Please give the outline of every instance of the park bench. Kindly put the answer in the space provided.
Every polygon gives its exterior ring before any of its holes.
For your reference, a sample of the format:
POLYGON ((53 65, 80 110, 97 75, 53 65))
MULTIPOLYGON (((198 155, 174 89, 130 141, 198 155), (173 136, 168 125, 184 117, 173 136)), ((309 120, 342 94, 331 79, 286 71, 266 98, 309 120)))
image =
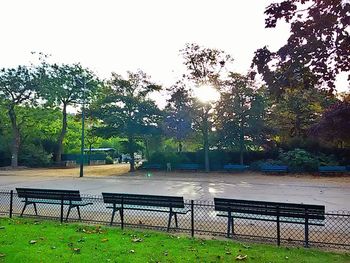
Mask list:
POLYGON ((214 198, 215 210, 219 212, 217 215, 223 217, 227 217, 227 237, 230 237, 230 233, 235 234, 234 229, 234 218, 239 219, 244 219, 264 221, 276 222, 277 232, 277 244, 280 245, 280 223, 300 224, 304 224, 305 243, 305 247, 308 247, 309 239, 309 225, 324 226, 325 216, 325 206, 304 204, 270 202, 246 200, 214 198))
POLYGON ((80 210, 80 206, 91 205, 93 203, 82 201, 79 190, 68 190, 46 189, 22 188, 16 188, 17 194, 19 198, 24 198, 23 203, 24 201, 24 206, 21 212, 20 216, 22 216, 25 210, 28 205, 33 205, 34 209, 36 215, 38 215, 37 208, 36 204, 44 204, 61 205, 61 212, 60 217, 61 223, 63 220, 63 210, 65 204, 69 206, 66 218, 67 221, 72 208, 76 208, 78 213, 79 219, 80 221, 81 217, 80 210))
POLYGON ((271 173, 284 173, 288 172, 288 166, 282 165, 274 165, 268 164, 264 164, 261 166, 261 170, 262 172, 271 173))
POLYGON ((195 163, 180 163, 182 164, 178 164, 176 168, 179 170, 188 171, 196 171, 200 169, 200 165, 195 163))
POLYGON ((249 168, 249 166, 237 164, 227 164, 223 166, 223 169, 226 171, 238 171, 242 172, 249 168))
POLYGON ((322 173, 342 173, 347 172, 347 167, 345 166, 320 166, 319 168, 319 172, 322 173))
POLYGON ((162 169, 162 165, 157 163, 145 163, 147 164, 142 164, 141 168, 143 169, 156 170, 160 170, 162 169))
POLYGON ((110 224, 112 226, 115 214, 115 213, 119 211, 121 222, 122 229, 124 225, 124 210, 136 210, 156 212, 169 213, 167 231, 169 230, 173 216, 175 221, 175 226, 178 227, 177 214, 185 214, 190 210, 185 209, 183 197, 168 196, 148 195, 135 194, 113 193, 102 193, 103 197, 104 203, 111 205, 106 207, 112 210, 112 214, 110 224))

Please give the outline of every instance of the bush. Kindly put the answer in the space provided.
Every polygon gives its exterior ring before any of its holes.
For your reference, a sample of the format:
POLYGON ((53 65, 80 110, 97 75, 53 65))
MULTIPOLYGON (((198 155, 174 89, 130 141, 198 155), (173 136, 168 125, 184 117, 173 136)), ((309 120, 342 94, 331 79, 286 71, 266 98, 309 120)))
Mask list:
POLYGON ((157 163, 161 164, 165 166, 167 162, 168 163, 172 163, 171 164, 173 167, 180 163, 186 163, 190 162, 189 158, 187 158, 187 156, 181 153, 171 152, 157 152, 153 153, 148 161, 148 163, 157 163))
POLYGON ((261 171, 261 167, 266 164, 277 165, 285 165, 282 160, 275 160, 269 159, 267 160, 261 160, 253 162, 249 165, 249 169, 253 171, 261 171))
POLYGON ((106 164, 113 164, 114 162, 112 157, 110 156, 106 156, 106 160, 105 158, 106 164))
POLYGON ((23 147, 21 153, 20 151, 19 160, 19 164, 22 165, 30 167, 43 167, 48 166, 51 164, 52 160, 52 154, 48 154, 42 147, 35 145, 25 145, 27 146, 23 147))
POLYGON ((310 153, 302 149, 296 148, 296 149, 286 152, 287 153, 281 152, 280 155, 280 160, 286 164, 291 172, 311 172, 316 171, 318 170, 319 162, 318 158, 310 153))

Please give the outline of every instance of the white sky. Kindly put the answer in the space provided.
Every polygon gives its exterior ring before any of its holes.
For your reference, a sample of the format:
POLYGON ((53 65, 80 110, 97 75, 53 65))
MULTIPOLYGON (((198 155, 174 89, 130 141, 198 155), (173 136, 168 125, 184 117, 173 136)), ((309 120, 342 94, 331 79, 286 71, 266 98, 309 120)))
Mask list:
MULTIPOLYGON (((243 73, 248 70, 255 50, 267 44, 273 51, 286 42, 289 34, 289 25, 281 24, 275 29, 264 29, 264 9, 274 0, 171 0, 59 0, 0 0, 0 17, 1 31, 0 54, 0 67, 15 66, 19 64, 26 64, 34 59, 30 51, 40 51, 52 55, 55 61, 68 63, 79 62, 95 71, 101 77, 108 78, 112 71, 122 74, 127 70, 135 70, 139 68, 151 75, 153 80, 168 86, 174 83, 183 72, 182 59, 179 54, 179 50, 184 47, 185 43, 194 42, 207 47, 223 49, 234 57, 234 70, 243 73)), ((345 74, 338 83, 338 90, 348 90, 345 74)))

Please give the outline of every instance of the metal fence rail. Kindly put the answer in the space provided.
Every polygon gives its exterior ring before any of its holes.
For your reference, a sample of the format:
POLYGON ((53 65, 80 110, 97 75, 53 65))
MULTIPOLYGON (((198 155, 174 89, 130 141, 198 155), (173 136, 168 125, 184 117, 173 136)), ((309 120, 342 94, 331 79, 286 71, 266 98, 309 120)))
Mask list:
MULTIPOLYGON (((178 227, 176 228, 173 222, 170 228, 170 232, 176 232, 187 233, 192 236, 198 235, 219 236, 226 236, 227 232, 227 219, 222 217, 218 217, 214 209, 214 201, 186 200, 185 205, 189 212, 184 215, 178 215, 178 227)), ((325 226, 310 226, 309 241, 309 247, 320 247, 342 249, 350 249, 350 212, 344 211, 333 211, 325 214, 325 226)), ((277 243, 277 230, 275 222, 263 221, 247 219, 235 219, 235 232, 232 238, 236 240, 270 243, 277 243)), ((167 231, 167 226, 168 214, 150 211, 125 210, 123 223, 117 213, 112 226, 154 229, 163 231, 167 231)), ((77 211, 73 209, 67 222, 79 222, 103 224, 107 225, 110 223, 112 211, 107 208, 101 196, 81 195, 84 201, 93 203, 91 205, 81 208, 81 220, 78 219, 77 211)), ((16 191, 0 191, 0 217, 7 217, 19 216, 24 205, 21 198, 18 198, 16 191)), ((283 245, 287 245, 300 246, 304 245, 304 225, 281 223, 280 230, 280 238, 279 242, 283 245)), ((35 215, 33 206, 29 206, 24 213, 24 217, 37 217, 47 219, 62 220, 59 205, 45 204, 37 204, 38 216, 35 215)), ((66 215, 68 207, 64 207, 64 215, 66 215)))

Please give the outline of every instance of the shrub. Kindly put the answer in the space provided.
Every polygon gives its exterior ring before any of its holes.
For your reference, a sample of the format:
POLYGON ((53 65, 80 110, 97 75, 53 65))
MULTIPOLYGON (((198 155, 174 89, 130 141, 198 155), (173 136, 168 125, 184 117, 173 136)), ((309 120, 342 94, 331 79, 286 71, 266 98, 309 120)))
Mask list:
POLYGON ((173 167, 174 166, 180 163, 183 163, 190 162, 189 158, 187 158, 187 156, 181 153, 171 152, 156 152, 154 153, 153 153, 148 161, 150 163, 158 163, 164 165, 167 163, 171 163, 173 167))
POLYGON ((108 164, 113 164, 114 162, 112 157, 108 155, 108 157, 107 155, 105 160, 107 165, 108 164))
POLYGON ((19 161, 20 165, 22 165, 32 167, 43 167, 48 166, 51 164, 52 160, 52 154, 48 154, 42 147, 36 145, 30 144, 29 145, 25 145, 20 153, 19 157, 19 161))
POLYGON ((278 165, 284 165, 284 164, 282 160, 276 160, 269 159, 265 160, 261 160, 253 162, 249 165, 249 169, 253 171, 260 171, 262 166, 265 164, 278 165))
POLYGON ((284 162, 288 166, 290 171, 293 172, 311 172, 316 171, 318 170, 319 162, 318 158, 310 153, 302 149, 296 148, 296 149, 286 152, 281 152, 280 155, 280 160, 284 162))

